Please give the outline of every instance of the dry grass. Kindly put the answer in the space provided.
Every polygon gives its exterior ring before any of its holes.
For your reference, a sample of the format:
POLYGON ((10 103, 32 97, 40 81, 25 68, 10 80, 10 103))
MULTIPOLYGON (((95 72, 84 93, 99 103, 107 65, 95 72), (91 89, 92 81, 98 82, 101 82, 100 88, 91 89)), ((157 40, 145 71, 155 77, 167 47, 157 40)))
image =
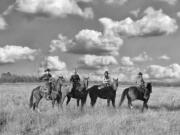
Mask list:
MULTIPOLYGON (((84 112, 80 112, 79 108, 76 107, 76 103, 74 99, 70 102, 70 105, 66 108, 64 104, 64 111, 60 111, 51 108, 51 104, 45 100, 40 103, 40 107, 41 113, 33 112, 29 110, 28 105, 29 96, 32 89, 38 85, 36 84, 4 84, 0 86, 0 134, 3 135, 69 135, 73 134, 78 135, 180 135, 180 88, 154 88, 149 103, 150 109, 142 114, 140 110, 142 103, 138 101, 134 103, 135 108, 132 110, 128 110, 126 100, 122 107, 115 110, 111 107, 110 108, 106 107, 106 101, 99 99, 94 109, 91 108, 89 104, 89 98, 84 110, 84 112)), ((117 95, 116 104, 118 104, 120 96, 122 90, 125 86, 119 88, 117 95)))

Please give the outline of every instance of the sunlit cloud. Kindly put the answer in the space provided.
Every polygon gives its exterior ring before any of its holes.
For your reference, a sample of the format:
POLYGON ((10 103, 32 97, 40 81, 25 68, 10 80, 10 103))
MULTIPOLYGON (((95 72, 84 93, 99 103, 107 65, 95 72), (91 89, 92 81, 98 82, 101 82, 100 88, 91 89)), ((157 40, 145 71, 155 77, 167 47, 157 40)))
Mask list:
POLYGON ((65 17, 68 15, 76 15, 80 16, 84 18, 93 18, 94 16, 94 15, 93 11, 91 7, 87 7, 83 9, 80 7, 79 6, 77 2, 91 2, 88 0, 51 0, 16 0, 15 4, 8 7, 8 8, 4 14, 8 14, 14 9, 20 12, 26 13, 29 14, 40 15, 58 17, 65 17))
POLYGON ((151 36, 166 35, 171 34, 177 31, 178 27, 176 20, 167 15, 163 13, 162 9, 158 10, 154 10, 151 6, 144 11, 145 16, 140 19, 136 21, 133 20, 129 17, 123 20, 119 21, 113 21, 112 19, 108 18, 100 18, 99 21, 103 24, 104 28, 104 33, 113 35, 112 34, 116 35, 118 34, 121 36, 126 36, 130 37, 139 36, 151 36))
POLYGON ((29 48, 30 47, 26 47, 11 45, 7 45, 3 47, 0 47, 0 64, 14 63, 18 60, 32 60, 30 61, 34 60, 36 53, 37 55, 38 50, 29 48))

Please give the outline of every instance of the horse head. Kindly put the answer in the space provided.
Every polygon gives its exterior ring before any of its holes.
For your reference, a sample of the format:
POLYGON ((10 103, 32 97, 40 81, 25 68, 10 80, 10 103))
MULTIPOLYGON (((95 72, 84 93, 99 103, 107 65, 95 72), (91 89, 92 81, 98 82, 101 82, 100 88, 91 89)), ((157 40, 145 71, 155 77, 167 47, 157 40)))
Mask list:
POLYGON ((57 91, 60 91, 62 86, 65 81, 65 80, 63 76, 59 76, 56 82, 56 87, 57 91))
POLYGON ((89 81, 89 77, 84 77, 83 82, 85 90, 86 89, 87 89, 89 81))
POLYGON ((114 79, 116 78, 113 78, 112 86, 115 91, 117 90, 119 82, 118 84, 118 78, 114 79))
POLYGON ((50 85, 54 88, 56 84, 56 79, 52 77, 48 79, 50 80, 48 81, 50 85))
POLYGON ((152 93, 152 83, 150 82, 149 81, 146 85, 146 87, 149 92, 149 94, 152 93))

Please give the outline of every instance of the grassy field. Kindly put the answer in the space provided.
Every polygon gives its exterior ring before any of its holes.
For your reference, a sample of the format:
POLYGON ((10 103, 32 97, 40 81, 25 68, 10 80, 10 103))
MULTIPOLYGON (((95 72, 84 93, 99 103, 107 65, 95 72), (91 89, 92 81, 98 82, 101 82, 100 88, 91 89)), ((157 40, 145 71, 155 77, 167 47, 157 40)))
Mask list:
MULTIPOLYGON (((89 102, 89 96, 83 112, 80 112, 79 108, 76 107, 76 103, 74 99, 71 101, 69 106, 64 106, 64 111, 58 111, 57 108, 53 109, 51 107, 51 103, 44 100, 40 103, 40 107, 41 113, 33 112, 28 108, 28 104, 29 98, 32 88, 36 87, 38 84, 0 84, 0 135, 73 135, 139 135, 180 135, 180 88, 175 88, 171 87, 167 88, 159 87, 153 88, 153 92, 150 99, 149 104, 149 110, 141 113, 140 109, 143 103, 139 101, 134 102, 134 109, 130 111, 127 107, 127 99, 121 108, 114 109, 106 106, 106 100, 98 99, 97 103, 94 109, 91 108, 89 102)), ((121 93, 125 86, 120 86, 117 92, 116 104, 117 106, 120 99, 121 93)))

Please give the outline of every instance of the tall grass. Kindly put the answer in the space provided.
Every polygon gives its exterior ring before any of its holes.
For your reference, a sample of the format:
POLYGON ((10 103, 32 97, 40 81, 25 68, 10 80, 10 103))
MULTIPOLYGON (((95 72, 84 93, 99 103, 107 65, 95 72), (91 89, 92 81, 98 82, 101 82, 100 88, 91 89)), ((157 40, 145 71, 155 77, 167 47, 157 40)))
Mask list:
MULTIPOLYGON (((66 107, 65 104, 63 110, 58 111, 57 108, 52 109, 50 102, 42 100, 39 107, 42 113, 32 112, 28 107, 28 102, 31 90, 38 85, 36 84, 11 84, 5 85, 0 85, 0 134, 3 135, 180 135, 180 88, 154 88, 149 103, 149 110, 141 113, 142 102, 138 101, 134 102, 134 109, 130 111, 127 107, 127 102, 126 100, 121 108, 114 109, 111 107, 107 108, 105 100, 99 99, 98 100, 95 108, 91 108, 88 100, 83 112, 81 112, 79 108, 76 107, 76 103, 74 99, 70 102, 70 105, 66 107)), ((119 99, 122 91, 124 87, 120 87, 117 92, 116 105, 118 105, 119 99)))

